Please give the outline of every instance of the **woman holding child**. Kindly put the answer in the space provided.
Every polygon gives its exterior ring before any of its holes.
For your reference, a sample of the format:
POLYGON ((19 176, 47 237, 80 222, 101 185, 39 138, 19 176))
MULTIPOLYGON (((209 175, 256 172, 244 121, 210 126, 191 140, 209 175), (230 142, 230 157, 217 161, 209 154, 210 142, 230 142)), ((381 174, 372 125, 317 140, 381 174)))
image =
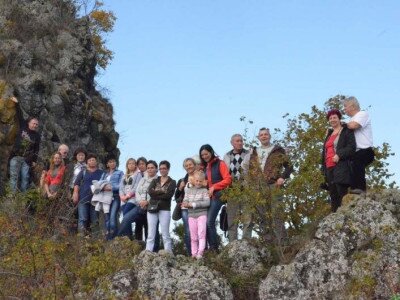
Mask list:
POLYGON ((231 177, 229 170, 224 161, 218 158, 215 153, 213 148, 208 144, 201 146, 199 152, 202 164, 206 172, 206 176, 208 185, 210 201, 210 206, 208 210, 207 221, 207 239, 210 250, 218 251, 219 243, 217 235, 216 226, 215 222, 223 203, 220 198, 221 196, 221 191, 227 188, 231 183, 231 177))

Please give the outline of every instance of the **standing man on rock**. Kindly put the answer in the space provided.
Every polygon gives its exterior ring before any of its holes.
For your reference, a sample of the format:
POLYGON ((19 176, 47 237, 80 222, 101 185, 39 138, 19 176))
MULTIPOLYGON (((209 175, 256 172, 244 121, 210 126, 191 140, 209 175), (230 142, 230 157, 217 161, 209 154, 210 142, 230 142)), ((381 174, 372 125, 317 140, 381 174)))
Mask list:
POLYGON ((353 162, 352 166, 353 172, 352 176, 353 180, 351 187, 350 193, 359 194, 366 192, 366 185, 365 170, 367 166, 373 162, 374 158, 372 129, 370 116, 369 116, 368 112, 360 110, 360 106, 358 101, 354 96, 343 99, 344 111, 351 118, 347 124, 347 128, 355 130, 354 131, 356 142, 356 152, 353 158, 353 162))
MULTIPOLYGON (((253 225, 251 215, 247 213, 243 210, 243 203, 238 202, 241 200, 237 200, 233 202, 228 201, 227 207, 228 225, 228 237, 230 242, 238 239, 238 219, 240 215, 243 223, 243 238, 249 239, 251 238, 252 230, 253 225)), ((233 149, 224 155, 224 160, 229 169, 232 180, 237 182, 242 179, 241 176, 243 171, 241 165, 245 157, 249 152, 249 151, 243 148, 243 139, 242 135, 238 134, 234 134, 231 138, 231 144, 233 147, 233 149)))
POLYGON ((271 224, 274 224, 274 238, 280 241, 286 236, 283 218, 281 209, 279 209, 279 203, 282 199, 280 191, 286 181, 290 176, 292 169, 285 151, 280 145, 275 145, 271 143, 271 135, 268 128, 263 127, 259 131, 258 138, 261 145, 258 147, 253 147, 245 158, 242 164, 244 171, 244 173, 249 175, 248 178, 258 180, 260 174, 262 178, 262 182, 266 184, 272 196, 271 205, 273 220, 271 220, 271 224))
POLYGON ((28 126, 20 131, 17 137, 11 154, 10 167, 10 186, 12 191, 15 192, 19 189, 22 193, 28 189, 30 178, 30 169, 35 166, 37 161, 40 143, 40 136, 38 132, 39 122, 37 118, 31 117, 27 121, 28 126), (21 185, 18 185, 19 181, 21 185))

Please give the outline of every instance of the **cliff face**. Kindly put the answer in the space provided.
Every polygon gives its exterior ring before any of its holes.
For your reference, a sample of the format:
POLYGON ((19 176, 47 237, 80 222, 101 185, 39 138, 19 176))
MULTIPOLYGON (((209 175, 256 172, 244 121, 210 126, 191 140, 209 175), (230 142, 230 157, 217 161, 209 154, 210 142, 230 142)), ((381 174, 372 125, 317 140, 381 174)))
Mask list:
POLYGON ((113 107, 96 89, 94 78, 96 71, 96 54, 92 41, 88 17, 77 17, 76 7, 70 1, 60 0, 0 0, 0 96, 2 100, 0 106, 0 149, 1 163, 0 178, 4 178, 4 161, 8 155, 14 141, 18 125, 31 116, 39 117, 42 138, 40 158, 45 160, 62 143, 69 145, 72 151, 79 146, 83 146, 89 151, 96 153, 102 158, 108 154, 119 155, 117 144, 119 136, 114 130, 113 107), (7 99, 14 94, 19 102, 15 108, 7 99))

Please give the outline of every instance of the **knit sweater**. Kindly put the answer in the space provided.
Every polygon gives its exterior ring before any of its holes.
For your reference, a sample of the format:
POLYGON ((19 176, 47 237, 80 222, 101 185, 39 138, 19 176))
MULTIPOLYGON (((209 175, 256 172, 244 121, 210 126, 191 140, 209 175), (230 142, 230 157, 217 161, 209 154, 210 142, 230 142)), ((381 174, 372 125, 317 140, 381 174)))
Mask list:
POLYGON ((189 217, 196 218, 200 216, 207 215, 208 208, 210 205, 210 200, 208 192, 209 191, 205 188, 198 188, 194 186, 190 187, 189 188, 188 185, 185 188, 185 196, 183 202, 187 202, 191 204, 193 206, 190 208, 188 208, 188 211, 189 217))

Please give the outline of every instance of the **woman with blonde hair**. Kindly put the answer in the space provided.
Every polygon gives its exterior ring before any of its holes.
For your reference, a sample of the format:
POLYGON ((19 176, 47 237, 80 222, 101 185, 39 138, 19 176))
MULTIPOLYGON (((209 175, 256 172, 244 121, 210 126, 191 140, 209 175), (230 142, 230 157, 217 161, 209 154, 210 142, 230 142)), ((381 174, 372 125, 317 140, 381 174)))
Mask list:
POLYGON ((61 155, 58 151, 51 156, 50 162, 50 169, 46 172, 44 182, 44 188, 47 198, 54 198, 57 196, 63 182, 66 167, 65 166, 61 155))

